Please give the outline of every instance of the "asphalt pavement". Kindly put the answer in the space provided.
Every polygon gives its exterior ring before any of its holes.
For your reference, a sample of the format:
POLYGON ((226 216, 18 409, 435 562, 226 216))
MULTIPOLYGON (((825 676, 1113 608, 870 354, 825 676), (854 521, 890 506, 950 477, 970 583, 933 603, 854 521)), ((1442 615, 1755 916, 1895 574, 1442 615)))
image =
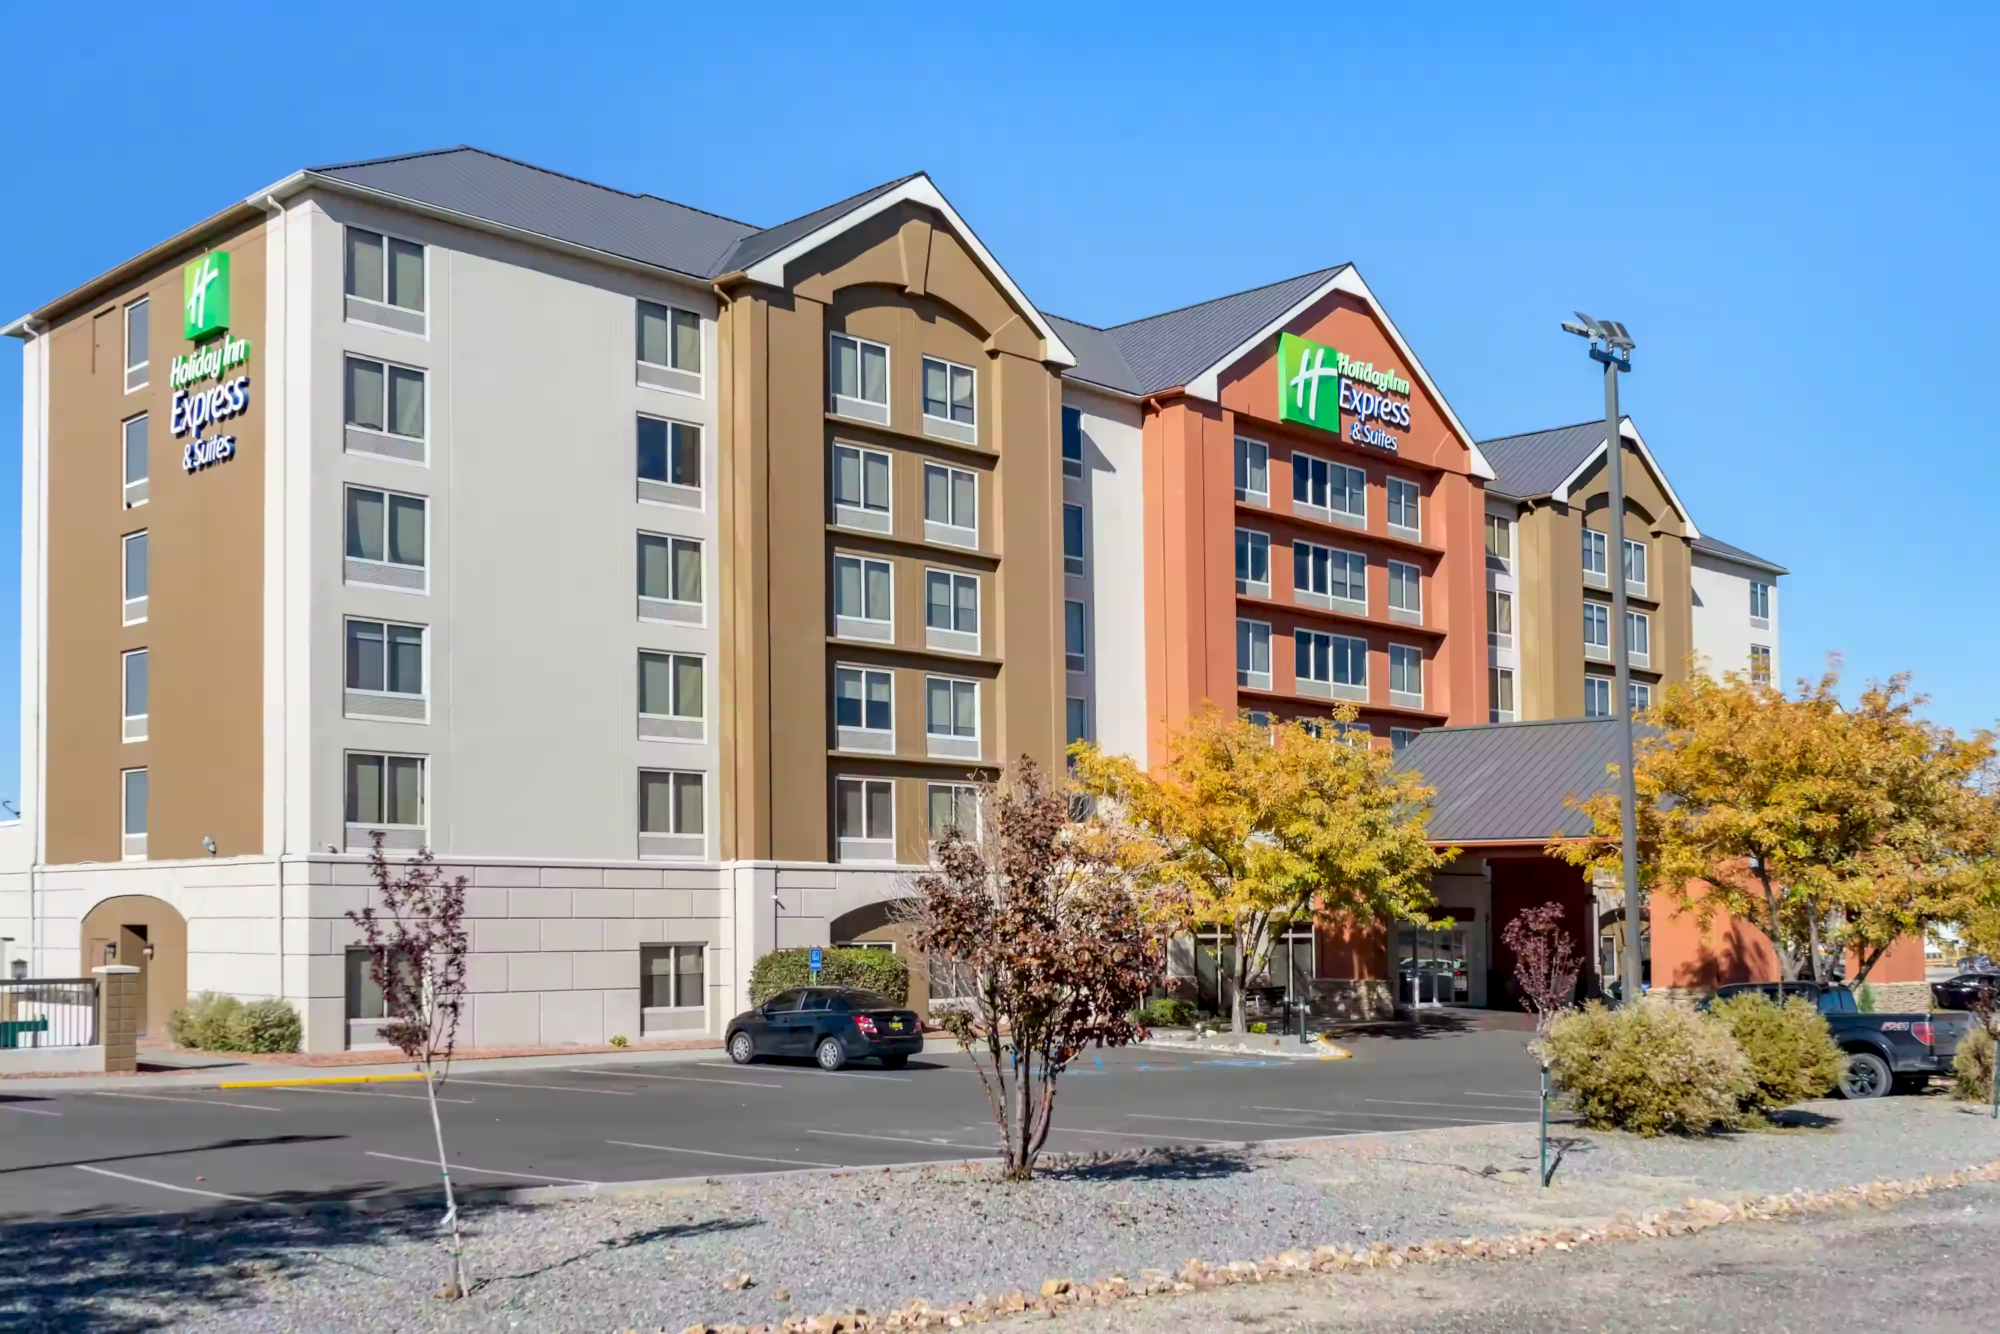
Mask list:
MULTIPOLYGON (((806 1062, 765 1062, 738 1068, 719 1053, 703 1059, 603 1061, 504 1069, 464 1067, 438 1090, 454 1182, 474 1188, 597 1188, 680 1178, 889 1165, 993 1156, 994 1131, 981 1082, 961 1053, 936 1043, 893 1073, 864 1065, 829 1074, 806 1062)), ((113 1089, 0 1086, 0 1224, 68 1218, 160 1215, 232 1205, 384 1199, 435 1189, 439 1172, 422 1088, 406 1083, 227 1090, 131 1081, 113 1089)), ((1050 1148, 1068 1154, 1403 1131, 1536 1119, 1535 1073, 1518 1032, 1439 1033, 1419 1029, 1402 1036, 1356 1038, 1347 1061, 1191 1053, 1147 1047, 1088 1054, 1063 1078, 1050 1148)))

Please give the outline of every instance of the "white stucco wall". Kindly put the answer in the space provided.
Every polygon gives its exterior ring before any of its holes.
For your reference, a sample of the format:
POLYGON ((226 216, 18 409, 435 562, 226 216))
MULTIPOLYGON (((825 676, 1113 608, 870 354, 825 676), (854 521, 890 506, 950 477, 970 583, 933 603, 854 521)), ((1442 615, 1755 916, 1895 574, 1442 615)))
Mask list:
POLYGON ((1065 502, 1084 506, 1086 537, 1085 579, 1066 578, 1067 596, 1085 598, 1091 634, 1089 672, 1067 676, 1071 694, 1081 688, 1088 703, 1092 737, 1103 749, 1148 762, 1147 640, 1144 553, 1145 523, 1141 405, 1072 384, 1064 384, 1064 403, 1081 411, 1084 477, 1064 479, 1065 502))
POLYGON ((1752 645, 1763 645, 1771 649, 1773 685, 1785 686, 1780 648, 1781 595, 1777 576, 1698 550, 1692 555, 1693 644, 1698 663, 1715 676, 1727 671, 1748 671, 1752 645), (1770 615, 1768 629, 1753 628, 1750 613, 1750 585, 1754 580, 1770 586, 1770 615))

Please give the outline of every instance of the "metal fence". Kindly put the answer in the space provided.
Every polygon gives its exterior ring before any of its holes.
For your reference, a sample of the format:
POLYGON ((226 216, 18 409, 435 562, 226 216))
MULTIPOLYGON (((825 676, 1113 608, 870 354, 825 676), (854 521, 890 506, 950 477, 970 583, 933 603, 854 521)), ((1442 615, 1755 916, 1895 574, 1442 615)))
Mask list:
POLYGON ((0 1050, 95 1046, 98 1041, 98 981, 94 978, 24 979, 0 980, 0 1050))

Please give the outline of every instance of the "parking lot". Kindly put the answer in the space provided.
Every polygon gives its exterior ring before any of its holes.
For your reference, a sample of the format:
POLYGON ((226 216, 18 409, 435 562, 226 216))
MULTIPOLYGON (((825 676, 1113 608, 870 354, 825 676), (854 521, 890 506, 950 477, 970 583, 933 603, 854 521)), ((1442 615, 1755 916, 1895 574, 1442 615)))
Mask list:
MULTIPOLYGON (((829 1074, 803 1062, 732 1066, 724 1056, 484 1071, 463 1066, 439 1091, 455 1181, 485 1187, 605 1184, 813 1168, 857 1167, 991 1156, 994 1133, 981 1083, 955 1047, 932 1049, 895 1073, 863 1066, 829 1074)), ((398 1083, 226 1090, 134 1082, 117 1090, 77 1091, 0 1084, 0 1221, 169 1213, 239 1203, 388 1195, 435 1186, 434 1148, 421 1088, 398 1083)), ((1131 1049, 1085 1055, 1060 1084, 1051 1151, 1071 1154, 1530 1121, 1537 1115, 1534 1068, 1516 1032, 1357 1039, 1354 1059, 1337 1062, 1131 1049)))

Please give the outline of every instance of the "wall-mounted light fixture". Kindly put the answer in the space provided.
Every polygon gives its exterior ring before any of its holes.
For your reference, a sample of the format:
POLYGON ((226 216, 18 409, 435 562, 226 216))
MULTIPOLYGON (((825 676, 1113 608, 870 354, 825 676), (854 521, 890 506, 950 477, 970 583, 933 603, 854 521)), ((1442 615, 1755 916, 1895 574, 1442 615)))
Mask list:
POLYGON ((143 954, 146 960, 150 961, 154 959, 156 950, 156 944, 149 942, 143 947, 143 954))

